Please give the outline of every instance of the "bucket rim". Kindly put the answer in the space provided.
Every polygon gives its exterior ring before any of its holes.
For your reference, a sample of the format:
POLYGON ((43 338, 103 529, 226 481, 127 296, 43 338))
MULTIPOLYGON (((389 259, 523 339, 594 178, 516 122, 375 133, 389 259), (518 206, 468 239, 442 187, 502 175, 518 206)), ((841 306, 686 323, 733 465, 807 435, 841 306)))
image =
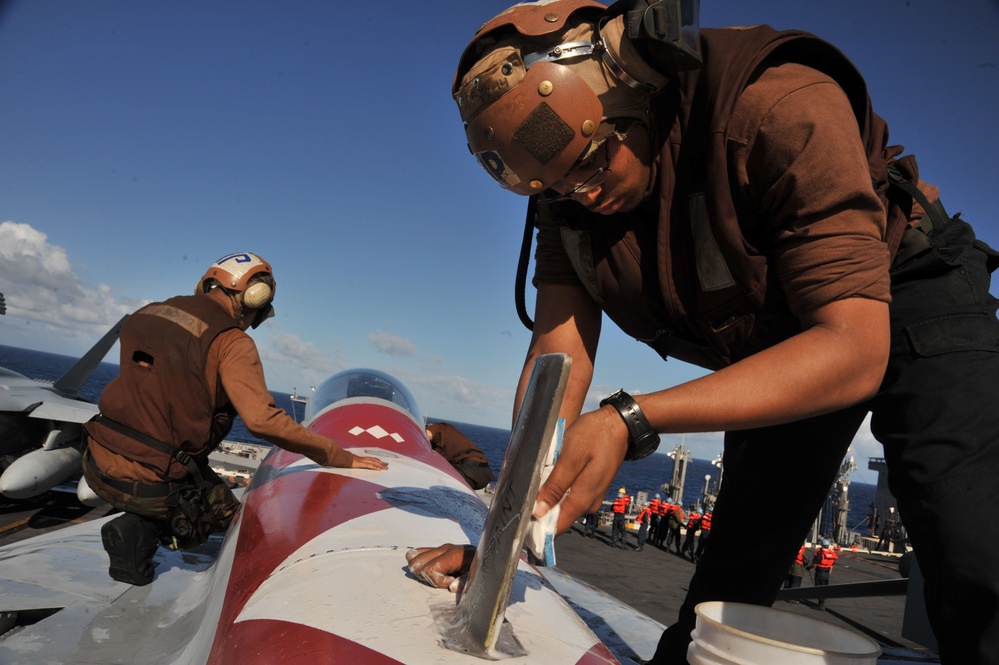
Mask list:
POLYGON ((882 649, 875 641, 865 635, 831 623, 766 606, 728 601, 707 601, 696 604, 694 611, 699 620, 703 620, 713 627, 722 629, 755 642, 778 647, 812 655, 831 655, 852 658, 878 658, 882 653, 882 649), (874 650, 868 653, 849 652, 826 649, 786 642, 752 633, 721 622, 705 614, 709 609, 723 606, 736 606, 794 617, 794 620, 806 623, 817 623, 823 626, 859 639, 870 646, 874 650))

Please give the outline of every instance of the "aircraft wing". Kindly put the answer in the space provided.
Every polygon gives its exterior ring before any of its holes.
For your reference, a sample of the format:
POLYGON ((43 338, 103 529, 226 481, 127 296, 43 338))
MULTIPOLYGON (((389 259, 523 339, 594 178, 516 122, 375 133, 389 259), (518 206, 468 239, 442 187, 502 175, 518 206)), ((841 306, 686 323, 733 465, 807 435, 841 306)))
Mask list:
POLYGON ((650 658, 655 653, 658 642, 666 626, 590 584, 578 579, 556 567, 541 568, 543 575, 617 659, 623 663, 633 662, 637 663, 650 658))
POLYGON ((54 389, 60 393, 70 396, 78 395, 83 386, 103 360, 106 354, 117 341, 123 324, 129 315, 125 314, 116 324, 110 328, 98 342, 85 354, 59 379, 54 384, 54 389))
POLYGON ((50 387, 28 378, 12 379, 5 375, 1 375, 0 383, 0 411, 22 414, 31 418, 81 424, 90 420, 98 411, 97 404, 63 397, 50 391, 50 387))
POLYGON ((113 516, 58 530, 0 548, 0 631, 15 626, 0 638, 0 662, 12 665, 35 663, 176 663, 177 639, 183 639, 185 643, 195 636, 205 608, 203 583, 211 580, 211 569, 217 561, 221 538, 214 538, 197 550, 176 552, 160 549, 155 557, 159 573, 156 586, 137 587, 114 581, 107 575, 108 559, 101 543, 100 527, 113 516))
POLYGON ((129 585, 116 582, 107 575, 107 557, 103 550, 99 528, 107 520, 98 520, 57 530, 0 548, 0 613, 67 607, 78 603, 93 606, 108 605, 128 589, 129 585))

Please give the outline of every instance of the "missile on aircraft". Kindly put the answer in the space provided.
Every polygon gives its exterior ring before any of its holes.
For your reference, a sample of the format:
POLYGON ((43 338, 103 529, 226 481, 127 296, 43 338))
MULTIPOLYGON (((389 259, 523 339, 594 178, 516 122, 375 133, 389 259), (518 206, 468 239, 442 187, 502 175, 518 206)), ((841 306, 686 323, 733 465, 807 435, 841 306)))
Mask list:
POLYGON ((20 457, 10 464, 0 477, 0 494, 15 499, 24 499, 39 495, 68 479, 80 470, 82 455, 77 447, 67 446, 58 448, 34 450, 20 457))
POLYGON ((83 506, 95 507, 104 503, 104 500, 99 497, 90 487, 85 477, 81 476, 78 481, 76 488, 77 498, 83 506))
POLYGON ((98 413, 98 407, 81 396, 82 388, 117 339, 126 315, 107 331, 97 343, 54 383, 30 378, 5 368, 0 368, 0 455, 20 455, 0 476, 0 492, 10 498, 23 499, 42 494, 80 470, 81 455, 79 450, 83 424, 98 413))

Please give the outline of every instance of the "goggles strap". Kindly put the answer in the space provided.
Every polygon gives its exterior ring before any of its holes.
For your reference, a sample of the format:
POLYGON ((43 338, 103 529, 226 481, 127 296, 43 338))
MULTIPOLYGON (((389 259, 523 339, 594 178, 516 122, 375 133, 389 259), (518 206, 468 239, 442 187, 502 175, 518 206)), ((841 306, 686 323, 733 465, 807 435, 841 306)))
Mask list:
POLYGON ((604 50, 601 42, 577 41, 562 43, 552 48, 534 52, 522 56, 526 69, 539 62, 557 62, 565 59, 589 56, 604 50))

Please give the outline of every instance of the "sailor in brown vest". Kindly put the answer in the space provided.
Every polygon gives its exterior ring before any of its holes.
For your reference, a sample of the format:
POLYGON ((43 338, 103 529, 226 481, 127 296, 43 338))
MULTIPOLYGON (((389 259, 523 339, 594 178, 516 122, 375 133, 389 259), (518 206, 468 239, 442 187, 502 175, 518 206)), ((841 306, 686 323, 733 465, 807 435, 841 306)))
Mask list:
POLYGON ((201 544, 210 533, 226 530, 239 504, 225 482, 208 466, 208 456, 228 433, 237 414, 251 433, 277 446, 301 454, 324 466, 381 470, 388 466, 375 457, 357 456, 337 446, 332 440, 307 430, 276 405, 267 388, 257 348, 245 331, 272 316, 276 284, 271 266, 254 253, 236 253, 220 258, 197 283, 194 296, 179 296, 143 307, 128 318, 120 331, 120 374, 106 386, 99 402, 100 415, 85 426, 88 442, 83 467, 86 480, 97 495, 125 513, 102 526, 102 540, 110 559, 109 573, 113 579, 142 586, 152 581, 154 572, 152 559, 159 543, 179 550, 201 544))
MULTIPOLYGON (((698 601, 723 600, 771 604, 866 414, 872 412, 872 431, 884 445, 891 487, 927 583, 929 614, 945 663, 999 663, 999 570, 986 555, 999 523, 999 332, 989 284, 999 256, 976 238, 969 224, 946 214, 935 187, 919 180, 915 159, 888 143, 887 123, 874 113, 863 77, 839 50, 811 34, 762 27, 698 29, 698 0, 621 0, 608 8, 589 0, 519 4, 482 25, 460 58, 453 89, 471 154, 503 188, 529 197, 527 222, 537 228, 534 281, 537 289, 532 337, 515 404, 519 403, 535 356, 556 351, 572 355, 573 365, 561 410, 567 424, 559 461, 539 493, 537 517, 560 502, 560 531, 600 501, 623 460, 639 459, 654 450, 658 433, 725 431, 726 480, 715 505, 712 542, 698 565, 676 624, 665 633, 652 663, 683 663, 698 601), (634 396, 619 391, 592 412, 581 413, 591 382, 604 314, 628 335, 671 357, 711 370, 701 378, 634 396), (763 544, 755 536, 759 505, 793 506, 763 544), (740 549, 752 579, 735 575, 726 557, 740 549), (955 521, 969 502, 985 509, 955 521)), ((461 556, 444 554, 435 565, 455 565, 461 556)), ((913 84, 932 92, 932 82, 913 77, 913 84)))
POLYGON ((494 474, 483 451, 458 428, 450 423, 441 422, 427 424, 426 433, 432 448, 451 463, 454 468, 460 473, 472 489, 482 489, 495 480, 494 474))

